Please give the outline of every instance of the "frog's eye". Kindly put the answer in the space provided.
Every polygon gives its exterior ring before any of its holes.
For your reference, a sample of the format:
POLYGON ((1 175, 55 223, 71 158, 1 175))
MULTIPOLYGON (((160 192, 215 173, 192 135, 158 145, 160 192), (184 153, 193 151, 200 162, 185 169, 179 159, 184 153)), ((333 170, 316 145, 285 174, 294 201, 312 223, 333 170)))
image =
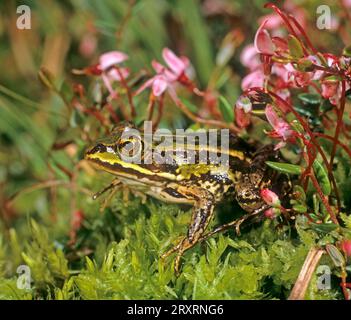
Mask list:
POLYGON ((119 143, 118 147, 118 151, 120 155, 124 160, 128 160, 128 159, 132 160, 140 156, 142 149, 142 141, 138 139, 127 139, 129 140, 124 140, 119 143))

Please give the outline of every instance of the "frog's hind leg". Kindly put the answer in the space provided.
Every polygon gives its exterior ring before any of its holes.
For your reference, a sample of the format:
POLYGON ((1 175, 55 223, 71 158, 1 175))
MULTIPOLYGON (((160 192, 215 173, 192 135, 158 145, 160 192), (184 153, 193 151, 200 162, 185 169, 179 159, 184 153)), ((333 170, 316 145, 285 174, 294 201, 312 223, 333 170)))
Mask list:
POLYGON ((268 209, 270 207, 265 205, 260 208, 250 213, 245 214, 245 215, 240 218, 225 224, 221 225, 217 227, 213 230, 203 235, 203 236, 197 241, 202 242, 206 240, 212 236, 218 233, 223 232, 229 229, 234 228, 237 234, 240 235, 240 227, 243 223, 249 219, 256 217, 264 211, 268 209))
POLYGON ((181 193, 189 199, 193 199, 195 203, 192 216, 190 225, 188 229, 187 236, 182 239, 178 244, 163 254, 160 258, 164 259, 173 253, 177 251, 174 268, 176 275, 179 275, 180 265, 180 261, 182 256, 185 251, 193 247, 199 240, 203 235, 208 225, 213 217, 214 207, 215 202, 214 197, 210 192, 204 189, 200 188, 192 187, 193 188, 186 187, 188 188, 179 187, 177 191, 181 193))

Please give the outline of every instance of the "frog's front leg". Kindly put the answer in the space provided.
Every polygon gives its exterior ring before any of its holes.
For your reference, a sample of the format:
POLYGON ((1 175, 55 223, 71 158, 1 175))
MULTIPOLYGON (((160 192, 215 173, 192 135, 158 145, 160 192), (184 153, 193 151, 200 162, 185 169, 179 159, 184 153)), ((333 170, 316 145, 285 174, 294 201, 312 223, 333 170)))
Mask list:
POLYGON ((186 198, 194 201, 194 205, 193 212, 190 225, 188 229, 187 236, 184 238, 175 246, 162 255, 161 258, 164 259, 173 253, 177 251, 174 268, 177 275, 179 275, 180 263, 181 258, 184 252, 192 247, 197 243, 204 233, 207 227, 213 216, 215 201, 214 197, 212 193, 205 189, 194 187, 185 187, 181 186, 176 190, 186 198))
POLYGON ((107 191, 113 189, 120 187, 122 185, 121 180, 120 182, 118 178, 115 178, 110 184, 101 190, 96 193, 92 196, 93 200, 95 200, 107 191))

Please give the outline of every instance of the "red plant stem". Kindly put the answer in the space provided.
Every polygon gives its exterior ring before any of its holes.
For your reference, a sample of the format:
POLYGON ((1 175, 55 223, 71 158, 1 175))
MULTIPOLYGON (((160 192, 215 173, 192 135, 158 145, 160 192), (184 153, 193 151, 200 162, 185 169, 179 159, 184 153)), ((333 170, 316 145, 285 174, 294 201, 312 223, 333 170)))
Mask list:
MULTIPOLYGON (((306 139, 303 139, 307 150, 307 159, 305 155, 304 158, 307 164, 308 164, 307 167, 302 174, 301 179, 302 181, 305 180, 304 185, 304 190, 308 189, 307 188, 308 182, 308 176, 309 176, 314 162, 316 157, 316 154, 315 149, 313 145, 311 146, 309 141, 306 141, 306 139)), ((303 154, 306 155, 306 153, 303 154)))
POLYGON ((298 36, 295 31, 291 24, 290 25, 289 19, 285 14, 285 13, 280 10, 277 6, 272 3, 268 3, 263 6, 266 8, 270 8, 274 10, 282 19, 288 28, 291 33, 297 38, 300 43, 303 49, 305 55, 308 55, 308 53, 303 43, 298 36))
POLYGON ((351 135, 350 137, 349 132, 351 132, 351 127, 346 125, 347 124, 343 123, 343 129, 342 127, 343 131, 344 136, 348 139, 351 139, 351 135))
POLYGON ((150 93, 149 102, 147 108, 147 120, 150 121, 152 120, 153 113, 154 109, 155 101, 155 97, 152 92, 150 93))
POLYGON ((83 105, 77 101, 76 101, 72 103, 73 106, 84 113, 89 114, 93 116, 105 127, 106 125, 106 120, 104 116, 102 115, 100 111, 93 108, 87 108, 83 105))
POLYGON ((319 133, 314 133, 314 135, 318 137, 327 139, 331 140, 335 143, 337 144, 344 149, 344 150, 350 157, 351 159, 351 149, 344 144, 338 140, 335 140, 335 137, 330 136, 325 134, 319 133))
POLYGON ((228 124, 224 122, 216 120, 209 119, 205 119, 195 114, 188 109, 187 106, 182 103, 182 101, 173 94, 170 94, 171 97, 173 101, 179 108, 187 117, 195 122, 201 123, 207 125, 213 126, 225 129, 229 129, 231 131, 235 133, 240 133, 241 130, 238 128, 232 123, 228 124))
POLYGON ((317 70, 320 70, 330 74, 336 75, 344 77, 344 73, 341 71, 326 67, 317 65, 315 64, 313 64, 313 68, 317 70))
POLYGON ((330 216, 330 217, 334 224, 339 225, 339 223, 332 209, 329 204, 327 197, 324 194, 314 174, 311 174, 309 175, 313 184, 317 191, 319 196, 327 210, 330 216))
POLYGON ((157 129, 160 122, 163 114, 164 104, 164 95, 161 95, 159 100, 158 103, 159 109, 158 107, 158 112, 154 127, 155 131, 157 129))
POLYGON ((120 120, 119 119, 117 115, 113 109, 111 104, 109 103, 107 103, 106 107, 112 118, 115 123, 118 124, 120 120))
POLYGON ((298 22, 293 15, 289 14, 288 16, 291 21, 293 21, 293 22, 297 28, 303 36, 305 39, 307 44, 314 54, 317 54, 318 52, 313 45, 305 32, 303 28, 298 22))
MULTIPOLYGON (((338 209, 340 212, 341 204, 338 190, 334 176, 332 172, 332 168, 325 154, 316 140, 313 133, 310 129, 308 125, 304 120, 293 108, 289 103, 270 90, 266 91, 283 104, 292 112, 303 127, 305 131, 310 135, 311 141, 317 149, 321 156, 324 162, 327 167, 329 177, 332 183, 336 198, 337 199, 338 209)), ((257 91, 261 91, 264 92, 264 88, 252 88, 246 91, 248 92, 253 90, 257 91)))
POLYGON ((309 84, 311 86, 321 95, 322 93, 322 91, 314 82, 310 81, 309 84))
POLYGON ((342 288, 342 289, 344 296, 345 300, 350 300, 350 297, 347 289, 348 287, 350 288, 351 286, 346 281, 347 274, 345 270, 342 270, 341 277, 341 281, 342 281, 340 285, 342 288))
POLYGON ((330 161, 330 166, 334 165, 333 164, 334 159, 336 151, 337 143, 342 125, 342 118, 344 113, 345 107, 345 97, 346 85, 345 80, 342 80, 341 83, 342 90, 341 95, 340 104, 340 108, 336 111, 338 111, 337 118, 337 126, 335 131, 334 142, 331 154, 330 161))
POLYGON ((136 115, 136 112, 135 107, 133 101, 132 94, 127 83, 126 82, 120 70, 116 65, 115 67, 118 73, 121 80, 121 82, 124 88, 126 89, 128 101, 131 109, 131 115, 133 119, 136 115))

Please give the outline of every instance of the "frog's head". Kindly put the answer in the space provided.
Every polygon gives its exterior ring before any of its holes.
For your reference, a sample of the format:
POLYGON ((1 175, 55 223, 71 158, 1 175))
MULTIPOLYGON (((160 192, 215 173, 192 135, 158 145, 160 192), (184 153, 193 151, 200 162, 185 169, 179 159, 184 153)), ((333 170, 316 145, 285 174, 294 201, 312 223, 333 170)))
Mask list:
POLYGON ((142 141, 139 132, 135 126, 128 122, 122 122, 113 128, 109 136, 98 140, 85 151, 85 159, 92 162, 101 169, 115 173, 120 170, 123 170, 126 162, 135 163, 136 157, 140 154, 142 147, 142 141))

